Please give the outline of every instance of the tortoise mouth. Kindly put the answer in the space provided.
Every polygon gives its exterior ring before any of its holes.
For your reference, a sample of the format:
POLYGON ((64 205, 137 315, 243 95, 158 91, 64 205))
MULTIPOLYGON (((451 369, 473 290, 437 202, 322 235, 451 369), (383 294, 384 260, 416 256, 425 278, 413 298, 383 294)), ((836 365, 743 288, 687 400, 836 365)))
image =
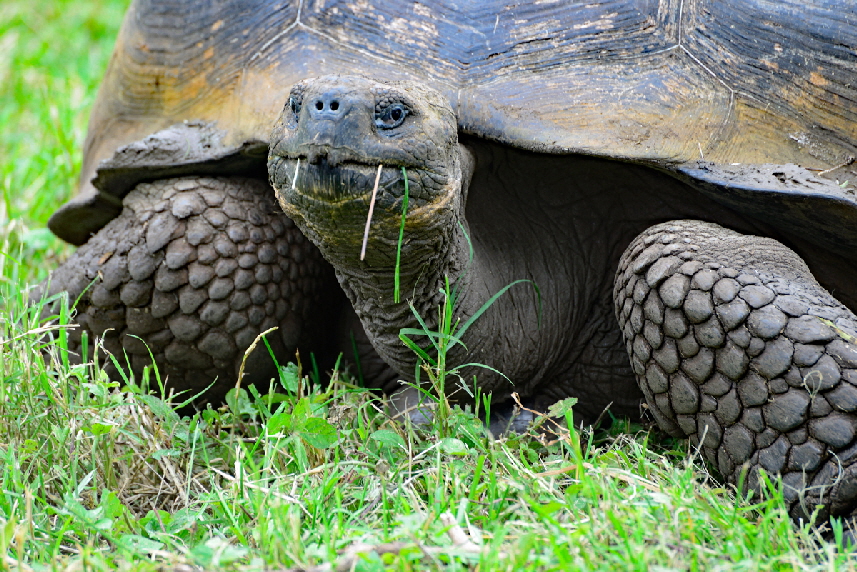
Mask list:
MULTIPOLYGON (((351 161, 347 161, 332 165, 326 158, 322 158, 311 164, 306 158, 300 158, 300 164, 295 160, 295 175, 292 180, 294 189, 299 193, 330 202, 338 202, 361 198, 368 199, 373 191, 378 167, 351 161)), ((397 177, 395 167, 386 166, 382 169, 378 192, 390 193, 396 181, 401 175, 397 177)))
MULTIPOLYGON (((401 166, 384 164, 380 162, 374 165, 349 159, 344 161, 332 162, 326 157, 314 157, 314 163, 305 154, 293 157, 273 156, 269 169, 281 192, 289 197, 289 202, 311 201, 332 204, 352 203, 369 204, 378 172, 379 163, 382 167, 378 185, 376 201, 379 206, 393 206, 401 200, 405 192, 404 180, 401 166)), ((415 184, 411 179, 410 186, 411 199, 421 203, 420 192, 415 193, 415 184)))

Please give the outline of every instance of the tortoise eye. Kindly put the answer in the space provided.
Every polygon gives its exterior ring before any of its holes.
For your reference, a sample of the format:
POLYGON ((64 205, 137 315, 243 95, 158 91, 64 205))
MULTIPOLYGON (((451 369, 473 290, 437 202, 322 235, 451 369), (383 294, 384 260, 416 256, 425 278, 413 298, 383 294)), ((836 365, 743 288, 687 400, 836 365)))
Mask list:
POLYGON ((375 115, 375 123, 378 128, 383 129, 392 129, 401 125, 404 121, 409 112, 408 108, 402 103, 393 103, 377 111, 375 115))

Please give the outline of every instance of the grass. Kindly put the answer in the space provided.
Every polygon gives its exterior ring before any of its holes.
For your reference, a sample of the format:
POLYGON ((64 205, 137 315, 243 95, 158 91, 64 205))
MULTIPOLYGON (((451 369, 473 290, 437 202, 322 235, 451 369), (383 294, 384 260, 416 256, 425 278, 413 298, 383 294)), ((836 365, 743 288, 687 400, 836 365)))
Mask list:
POLYGON ((394 302, 400 303, 400 273, 401 251, 404 236, 404 232, 409 198, 409 183, 405 167, 401 168, 404 184, 404 193, 402 201, 402 213, 397 244, 396 260, 394 278, 394 302))
POLYGON ((74 192, 88 110, 127 2, 6 0, 0 6, 0 270, 0 487, 0 568, 19 570, 183 570, 182 565, 241 570, 323 569, 325 562, 363 570, 475 570, 664 569, 725 570, 850 569, 855 563, 812 530, 791 524, 774 484, 766 501, 736 499, 732 489, 718 485, 688 446, 619 422, 611 432, 566 432, 489 439, 473 415, 450 406, 433 426, 419 427, 391 422, 381 401, 336 372, 326 388, 310 384, 296 365, 284 365, 271 393, 236 392, 224 408, 180 419, 163 399, 144 393, 139 386, 158 386, 154 371, 143 380, 109 380, 95 364, 68 366, 61 326, 74 320, 66 308, 47 342, 39 308, 28 307, 27 291, 71 251, 43 229, 50 212, 74 192), (362 544, 377 549, 347 562, 362 544))

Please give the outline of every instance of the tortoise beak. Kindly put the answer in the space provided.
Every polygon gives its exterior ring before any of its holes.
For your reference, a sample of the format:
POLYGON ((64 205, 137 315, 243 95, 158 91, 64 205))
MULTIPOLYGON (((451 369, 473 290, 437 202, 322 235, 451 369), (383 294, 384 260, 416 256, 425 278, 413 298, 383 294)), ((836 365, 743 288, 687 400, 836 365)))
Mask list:
POLYGON ((325 161, 331 168, 336 167, 342 163, 347 162, 360 162, 360 160, 351 148, 339 148, 328 145, 324 145, 312 143, 307 146, 306 158, 308 163, 313 165, 317 164, 321 161, 325 161))

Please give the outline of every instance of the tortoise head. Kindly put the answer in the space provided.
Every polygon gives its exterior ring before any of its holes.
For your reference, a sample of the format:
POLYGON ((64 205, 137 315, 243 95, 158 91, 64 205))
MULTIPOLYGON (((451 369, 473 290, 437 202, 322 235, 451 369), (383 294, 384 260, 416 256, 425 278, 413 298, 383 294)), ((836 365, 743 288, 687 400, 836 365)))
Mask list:
POLYGON ((457 120, 451 107, 439 93, 425 86, 410 82, 382 83, 360 77, 330 76, 302 81, 294 86, 273 131, 268 162, 269 176, 283 209, 322 250, 329 259, 336 259, 336 251, 359 252, 376 178, 378 182, 369 247, 373 251, 373 241, 394 242, 398 234, 407 177, 409 198, 407 229, 419 233, 424 227, 437 225, 440 212, 457 213, 463 205, 461 155, 457 137, 457 120))

